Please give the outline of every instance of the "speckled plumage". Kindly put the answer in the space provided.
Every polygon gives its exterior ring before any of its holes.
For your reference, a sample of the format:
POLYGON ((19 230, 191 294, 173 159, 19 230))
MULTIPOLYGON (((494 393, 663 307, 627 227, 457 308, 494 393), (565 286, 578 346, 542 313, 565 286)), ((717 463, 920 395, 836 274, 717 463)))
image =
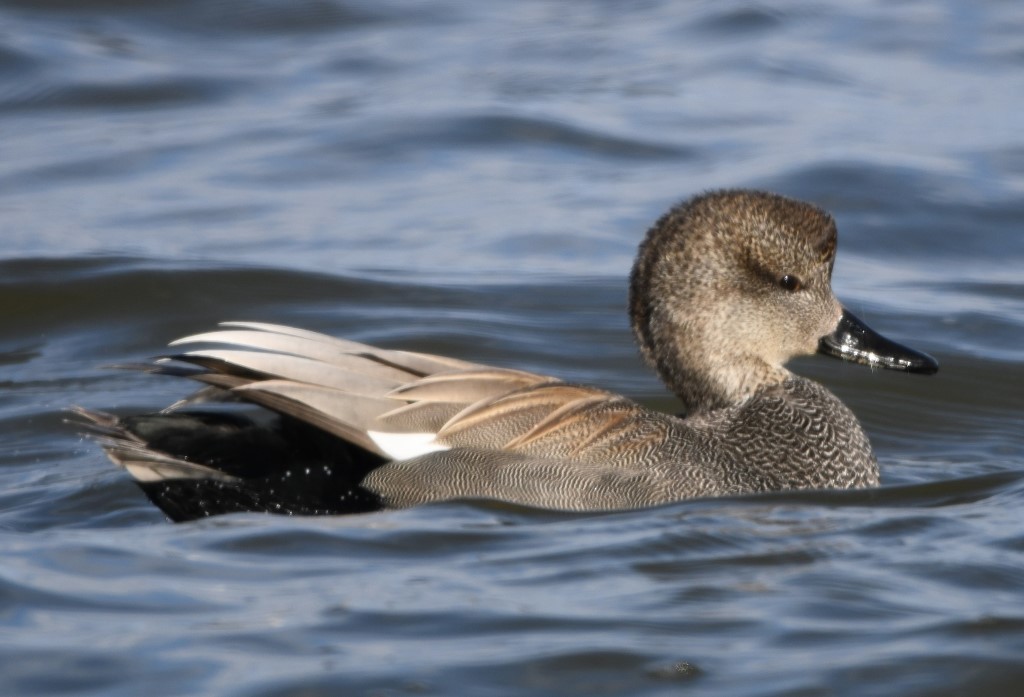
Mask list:
POLYGON ((652 411, 622 396, 529 373, 493 368, 442 357, 380 349, 287 327, 229 322, 226 329, 179 340, 175 345, 205 343, 223 347, 187 352, 152 371, 187 376, 209 384, 201 399, 242 399, 279 413, 281 422, 270 427, 169 414, 123 419, 83 410, 113 460, 130 471, 153 501, 177 521, 236 509, 299 513, 345 513, 460 498, 485 498, 564 510, 605 510, 640 507, 688 498, 803 488, 845 488, 877 485, 878 467, 867 438, 853 413, 823 386, 788 372, 782 365, 793 356, 821 351, 851 360, 924 373, 938 369, 932 359, 880 338, 843 310, 829 287, 836 246, 836 228, 831 216, 813 206, 770 194, 743 190, 706 193, 673 208, 654 225, 643 242, 630 281, 630 315, 641 353, 686 406, 685 418, 652 411), (308 444, 252 466, 236 443, 282 443, 282 428, 321 445, 302 455, 308 444), (308 497, 301 482, 281 484, 293 472, 307 472, 308 497))
POLYGON ((878 485, 878 468, 868 440, 851 411, 821 385, 795 376, 781 384, 763 387, 753 398, 702 417, 684 419, 648 410, 628 400, 597 402, 575 418, 579 420, 526 447, 499 451, 477 448, 436 453, 385 465, 370 472, 362 484, 380 495, 388 505, 401 507, 451 498, 490 498, 553 509, 590 510, 634 508, 689 498, 804 488, 846 488, 878 485), (579 439, 588 437, 586 425, 615 412, 624 416, 614 427, 581 448, 579 439))

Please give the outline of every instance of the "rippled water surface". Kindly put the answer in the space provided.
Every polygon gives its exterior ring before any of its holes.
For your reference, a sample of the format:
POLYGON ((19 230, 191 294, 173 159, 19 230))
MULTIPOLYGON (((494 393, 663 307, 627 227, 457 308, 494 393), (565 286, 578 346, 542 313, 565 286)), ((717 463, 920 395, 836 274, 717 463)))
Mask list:
POLYGON ((1021 695, 1024 672, 1024 6, 1015 2, 494 2, 0 0, 0 695, 676 695, 1021 695), (64 418, 69 404, 126 412, 158 409, 188 391, 172 380, 102 368, 159 354, 168 340, 230 318, 283 322, 365 341, 529 369, 619 390, 658 408, 676 408, 636 357, 624 312, 625 280, 636 243, 655 217, 683 196, 721 185, 765 188, 816 202, 836 214, 842 236, 834 284, 840 299, 882 332, 938 356, 943 368, 934 379, 878 372, 823 359, 801 360, 795 369, 827 384, 858 412, 884 469, 882 489, 696 501, 614 515, 570 515, 479 503, 453 503, 363 516, 292 519, 244 514, 173 526, 64 418))

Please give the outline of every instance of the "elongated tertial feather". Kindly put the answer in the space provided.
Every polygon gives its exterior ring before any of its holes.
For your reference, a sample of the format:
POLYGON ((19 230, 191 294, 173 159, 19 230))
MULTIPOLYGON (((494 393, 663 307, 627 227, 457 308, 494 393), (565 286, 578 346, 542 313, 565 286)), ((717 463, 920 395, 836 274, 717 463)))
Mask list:
POLYGON ((482 400, 494 398, 525 388, 551 381, 551 378, 527 372, 494 368, 496 369, 480 369, 436 374, 397 387, 388 396, 415 401, 444 402, 468 405, 482 400))

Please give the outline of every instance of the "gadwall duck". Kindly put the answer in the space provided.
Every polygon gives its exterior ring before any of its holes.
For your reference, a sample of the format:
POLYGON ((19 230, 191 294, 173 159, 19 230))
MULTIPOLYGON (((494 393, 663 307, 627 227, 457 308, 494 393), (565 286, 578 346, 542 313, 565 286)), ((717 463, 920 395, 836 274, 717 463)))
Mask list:
POLYGON ((842 308, 829 287, 838 238, 832 217, 817 207, 769 193, 730 189, 703 194, 672 208, 647 232, 631 275, 629 313, 642 355, 683 403, 683 417, 657 412, 620 395, 532 373, 491 367, 428 354, 382 349, 289 327, 230 321, 219 330, 178 339, 172 346, 207 346, 162 359, 147 369, 155 373, 184 376, 207 384, 197 395, 158 414, 122 417, 81 409, 111 459, 129 472, 149 498, 174 521, 238 511, 308 514, 354 513, 455 499, 490 499, 552 509, 587 511, 635 508, 692 498, 792 489, 877 486, 880 474, 869 441, 853 413, 822 385, 792 373, 783 366, 791 357, 818 352, 867 365, 930 375, 939 368, 933 358, 884 339, 842 308), (195 407, 209 401, 252 403, 262 415, 195 407))

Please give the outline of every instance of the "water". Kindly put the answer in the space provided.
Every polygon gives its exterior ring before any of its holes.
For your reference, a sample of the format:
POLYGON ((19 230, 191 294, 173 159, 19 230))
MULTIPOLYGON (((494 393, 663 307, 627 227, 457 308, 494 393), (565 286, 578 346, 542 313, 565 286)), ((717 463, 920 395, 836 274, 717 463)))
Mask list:
POLYGON ((422 694, 1019 695, 1024 677, 1024 447, 1021 388, 1024 383, 1024 7, 1012 2, 686 3, 447 2, 6 0, 0 6, 0 693, 6 695, 387 695, 422 694), (455 503, 364 516, 294 519, 242 514, 173 527, 63 418, 70 403, 125 412, 158 409, 186 391, 175 381, 102 368, 159 354, 166 341, 230 318, 283 322, 347 337, 549 373, 622 391, 660 409, 675 406, 637 359, 624 315, 625 277, 640 234, 671 202, 719 185, 760 187, 815 201, 836 214, 841 232, 834 287, 847 305, 883 333, 938 356, 943 371, 928 380, 809 358, 795 367, 836 391, 864 421, 882 465, 884 486, 876 491, 792 494, 693 502, 612 515, 566 515, 491 504, 455 503))

